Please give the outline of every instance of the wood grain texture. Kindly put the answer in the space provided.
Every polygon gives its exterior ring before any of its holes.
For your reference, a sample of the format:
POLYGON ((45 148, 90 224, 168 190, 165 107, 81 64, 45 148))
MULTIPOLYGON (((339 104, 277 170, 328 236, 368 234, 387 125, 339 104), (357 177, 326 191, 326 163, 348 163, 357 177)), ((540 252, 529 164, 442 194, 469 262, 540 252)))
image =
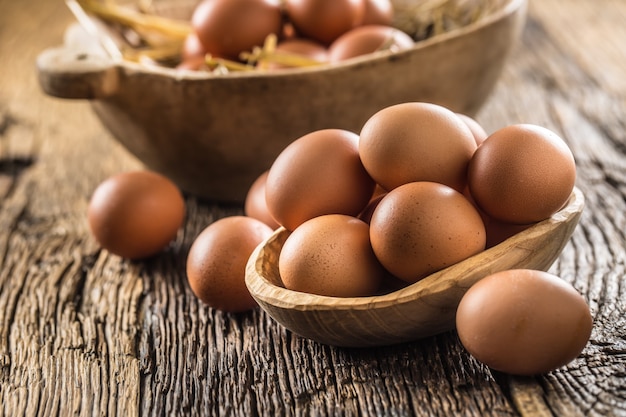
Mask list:
POLYGON ((67 102, 44 96, 37 83, 33 60, 42 49, 59 44, 64 29, 73 19, 61 2, 30 0, 15 2, 0 0, 0 55, 3 65, 0 75, 0 416, 180 415, 273 416, 277 415, 506 416, 626 416, 626 306, 623 282, 626 266, 626 82, 624 76, 626 3, 620 0, 569 0, 531 0, 529 20, 520 43, 494 93, 477 117, 489 131, 516 122, 536 123, 558 131, 571 147, 579 165, 577 184, 587 199, 579 226, 551 270, 573 284, 589 301, 595 321, 591 340, 580 357, 567 366, 541 377, 520 379, 492 372, 467 355, 452 332, 411 343, 372 349, 338 349, 292 335, 260 311, 234 316, 208 309, 194 298, 185 280, 184 259, 192 241, 203 228, 217 218, 241 212, 241 207, 213 205, 188 197, 187 220, 176 241, 161 255, 145 262, 127 262, 100 250, 88 233, 84 216, 89 196, 98 183, 111 174, 140 166, 100 125, 86 102, 67 102))

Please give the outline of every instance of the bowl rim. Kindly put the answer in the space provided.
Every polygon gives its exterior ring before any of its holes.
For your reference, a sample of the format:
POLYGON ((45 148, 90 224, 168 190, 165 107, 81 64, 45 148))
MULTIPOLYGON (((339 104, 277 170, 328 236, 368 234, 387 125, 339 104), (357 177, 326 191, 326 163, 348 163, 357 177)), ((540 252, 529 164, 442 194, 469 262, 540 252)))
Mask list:
MULTIPOLYGON (((431 291, 441 277, 446 275, 449 270, 456 268, 462 264, 470 262, 478 257, 487 257, 491 254, 499 252, 521 234, 529 235, 540 234, 543 229, 581 215, 585 204, 585 199, 581 190, 574 187, 567 204, 549 218, 539 222, 519 233, 510 237, 502 242, 456 264, 451 265, 401 289, 380 295, 360 297, 338 297, 326 296, 295 291, 275 285, 262 275, 257 273, 254 279, 258 282, 254 284, 246 273, 246 284, 255 298, 259 297, 266 303, 282 309, 314 311, 339 310, 363 310, 386 307, 415 299, 415 294, 419 292, 429 293, 436 292, 437 289, 431 291)), ((285 228, 281 227, 274 232, 270 237, 259 244, 250 257, 246 270, 256 268, 257 262, 261 262, 259 255, 268 243, 272 240, 289 233, 285 228)), ((447 288, 439 286, 441 291, 447 288)))
POLYGON ((525 10, 529 0, 506 0, 504 4, 494 12, 475 22, 423 40, 418 41, 410 48, 399 51, 382 51, 367 55, 354 57, 335 64, 310 67, 281 69, 270 71, 247 71, 233 72, 226 74, 215 74, 202 71, 180 69, 143 64, 121 59, 113 60, 115 65, 128 70, 149 74, 167 76, 182 81, 237 79, 280 78, 292 76, 296 74, 319 73, 330 73, 360 66, 364 64, 371 64, 410 55, 416 52, 463 36, 490 26, 511 15, 525 10))

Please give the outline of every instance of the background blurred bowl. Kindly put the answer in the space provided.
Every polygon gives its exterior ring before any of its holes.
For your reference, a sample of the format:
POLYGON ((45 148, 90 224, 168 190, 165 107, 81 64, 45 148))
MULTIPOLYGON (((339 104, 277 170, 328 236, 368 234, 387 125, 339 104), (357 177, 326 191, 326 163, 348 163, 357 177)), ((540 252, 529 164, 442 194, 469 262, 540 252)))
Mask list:
MULTIPOLYGON (((271 72, 245 72, 217 75, 201 72, 185 72, 110 59, 94 41, 86 47, 68 32, 64 46, 43 51, 37 61, 40 84, 47 94, 61 98, 89 99, 97 116, 116 139, 149 168, 162 173, 177 183, 185 191, 210 200, 241 202, 253 181, 266 170, 284 147, 302 135, 323 128, 341 128, 359 132, 365 121, 379 109, 402 102, 421 101, 438 103, 455 111, 473 116, 485 101, 497 81, 504 63, 521 31, 526 15, 527 0, 503 0, 499 9, 471 24, 416 42, 412 49, 394 53, 383 52, 333 65, 271 72)), ((74 36, 85 37, 84 32, 74 36)))

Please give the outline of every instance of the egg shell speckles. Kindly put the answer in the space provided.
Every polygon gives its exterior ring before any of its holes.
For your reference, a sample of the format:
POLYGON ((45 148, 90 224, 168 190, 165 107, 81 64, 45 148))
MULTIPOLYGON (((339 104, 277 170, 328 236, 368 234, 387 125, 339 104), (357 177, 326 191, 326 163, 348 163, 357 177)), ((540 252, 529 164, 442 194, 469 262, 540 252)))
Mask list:
POLYGON ((564 141, 553 132, 543 127, 527 124, 520 124, 505 127, 494 132, 478 147, 468 166, 468 185, 472 196, 480 208, 492 217, 504 222, 520 224, 527 224, 540 221, 548 218, 565 204, 572 192, 576 178, 576 168, 573 154, 564 141))
POLYGON ((332 214, 316 217, 304 223, 291 233, 283 245, 279 259, 279 268, 282 280, 286 288, 307 293, 340 297, 353 297, 373 295, 379 287, 386 273, 374 255, 369 239, 369 231, 366 223, 350 216, 332 214))
POLYGON ((364 166, 373 179, 385 189, 390 190, 408 182, 423 181, 430 181, 444 184, 462 192, 467 182, 467 167, 477 146, 472 133, 467 125, 453 112, 444 107, 428 103, 412 102, 395 105, 382 109, 371 117, 364 125, 360 133, 359 152, 364 166))
POLYGON ((385 195, 376 207, 370 221, 370 235, 372 246, 377 257, 385 268, 395 276, 410 283, 415 282, 429 274, 463 260, 484 250, 486 239, 485 228, 480 215, 472 204, 460 193, 445 185, 431 182, 414 182, 397 187, 385 195))

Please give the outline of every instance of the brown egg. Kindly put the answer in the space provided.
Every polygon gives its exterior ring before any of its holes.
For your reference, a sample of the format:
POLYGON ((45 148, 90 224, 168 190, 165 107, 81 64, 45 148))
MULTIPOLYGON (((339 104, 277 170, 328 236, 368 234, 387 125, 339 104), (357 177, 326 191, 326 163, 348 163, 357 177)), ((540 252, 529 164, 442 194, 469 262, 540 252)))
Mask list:
POLYGON ((509 223, 526 224, 544 220, 560 209, 567 201, 574 187, 576 176, 575 162, 572 153, 564 141, 554 133, 543 127, 527 124, 507 126, 497 131, 488 137, 476 151, 469 165, 468 174, 469 189, 478 206, 493 218, 509 223))
POLYGON ((330 45, 328 52, 330 62, 339 62, 347 59, 372 53, 384 50, 395 52, 411 48, 414 44, 412 38, 405 33, 395 28, 389 26, 375 25, 368 25, 355 28, 343 34, 330 45))
POLYGON ((474 137, 477 146, 480 146, 488 136, 488 135, 482 126, 474 119, 464 114, 458 113, 457 114, 461 119, 470 129, 474 137))
POLYGON ((213 308, 228 312, 242 312, 255 308, 257 304, 247 289, 245 282, 245 270, 248 259, 256 247, 272 234, 272 229, 260 221, 249 217, 241 216, 232 216, 218 220, 207 227, 200 233, 191 246, 186 263, 186 269, 189 285, 196 296, 207 305, 213 308))
POLYGON ((456 325, 460 340, 470 354, 491 368, 505 373, 521 375, 532 375, 545 373, 567 364, 579 355, 589 339, 592 328, 592 316, 584 299, 570 284, 549 273, 531 270, 507 270, 487 276, 471 287, 463 297, 456 312, 456 325))
POLYGON ((354 216, 358 215, 368 203, 375 186, 374 182, 365 170, 359 157, 358 148, 358 137, 355 133, 339 129, 325 129, 312 132, 294 141, 280 153, 270 168, 266 183, 266 200, 269 212, 276 221, 287 229, 292 231, 302 223, 314 217, 326 214, 344 214, 354 216))
POLYGON ((389 0, 364 0, 365 7, 364 16, 360 25, 382 25, 389 26, 393 23, 394 12, 393 3, 389 0))
POLYGON ((470 130, 455 113, 443 107, 434 104, 413 102, 394 105, 381 110, 372 116, 364 125, 360 134, 359 151, 363 164, 374 180, 384 188, 390 190, 403 184, 418 181, 430 181, 442 183, 462 192, 467 182, 467 166, 477 146, 470 130))
POLYGON ((240 52, 249 51, 255 46, 262 46, 267 36, 271 34, 279 35, 282 31, 282 13, 279 3, 271 0, 204 0, 196 6, 191 19, 191 25, 207 53, 238 60, 240 52))
POLYGON ((166 177, 150 171, 132 171, 119 174, 109 178, 100 184, 93 193, 88 208, 88 221, 92 234, 102 247, 112 253, 125 258, 134 259, 145 258, 156 254, 164 249, 175 237, 184 220, 185 212, 185 202, 178 188, 166 177))
POLYGON ((340 297, 354 297, 374 295, 386 273, 374 255, 369 241, 369 229, 366 223, 351 216, 332 214, 317 217, 307 221, 294 230, 284 243, 279 258, 279 269, 282 280, 286 288, 297 291, 320 295, 340 297))
POLYGON ((377 205, 370 222, 370 239, 375 254, 385 268, 395 276, 409 283, 415 282, 432 273, 463 260, 484 250, 485 246, 485 230, 481 217, 474 207, 462 194, 447 186, 431 182, 415 182, 400 186, 387 193, 377 205))
POLYGON ((288 17, 298 33, 312 39, 328 45, 344 33, 358 25, 363 19, 365 9, 364 0, 285 0, 285 6, 288 17))
POLYGON ((273 229, 279 228, 279 224, 274 219, 268 211, 265 195, 265 186, 268 174, 267 170, 257 178, 251 186, 246 196, 244 204, 244 211, 246 215, 261 221, 273 229))

